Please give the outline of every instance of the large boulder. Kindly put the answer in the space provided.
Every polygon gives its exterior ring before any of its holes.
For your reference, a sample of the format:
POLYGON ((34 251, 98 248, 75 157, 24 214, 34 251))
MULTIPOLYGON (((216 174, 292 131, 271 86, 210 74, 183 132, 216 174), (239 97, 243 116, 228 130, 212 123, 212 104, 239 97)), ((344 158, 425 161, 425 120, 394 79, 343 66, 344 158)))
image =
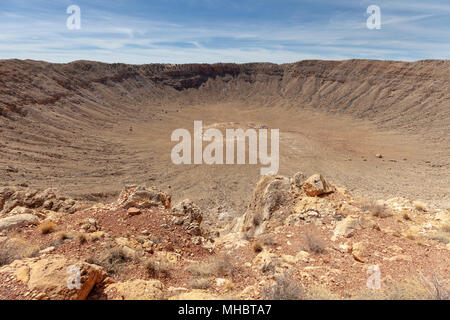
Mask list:
POLYGON ((107 286, 104 292, 109 300, 159 300, 163 298, 163 285, 161 281, 157 280, 150 280, 146 281, 144 280, 138 279, 130 281, 114 283, 107 286))
POLYGON ((262 234, 265 230, 269 221, 272 217, 273 213, 289 202, 291 200, 290 191, 291 186, 288 178, 281 176, 263 176, 257 184, 243 219, 241 222, 242 224, 241 231, 246 232, 251 232, 255 236, 262 234))
POLYGON ((308 196, 313 197, 319 196, 325 194, 331 193, 335 191, 335 187, 328 183, 324 177, 322 175, 318 174, 314 174, 305 181, 302 186, 303 190, 308 196))
POLYGON ((19 214, 17 215, 8 217, 1 219, 0 220, 0 231, 6 230, 17 227, 21 227, 26 226, 32 224, 37 224, 39 221, 38 217, 34 215, 30 214, 19 214))
POLYGON ((7 273, 14 274, 18 280, 23 282, 29 289, 42 299, 59 300, 83 300, 87 298, 94 286, 100 283, 108 276, 101 267, 82 262, 71 261, 64 257, 59 255, 55 255, 47 258, 31 258, 15 261, 10 265, 0 268, 0 273, 7 273))
POLYGON ((149 188, 142 186, 127 186, 122 192, 119 197, 118 203, 122 208, 127 209, 131 208, 146 209, 153 207, 163 206, 167 209, 170 209, 171 205, 171 196, 161 191, 154 187, 149 188))

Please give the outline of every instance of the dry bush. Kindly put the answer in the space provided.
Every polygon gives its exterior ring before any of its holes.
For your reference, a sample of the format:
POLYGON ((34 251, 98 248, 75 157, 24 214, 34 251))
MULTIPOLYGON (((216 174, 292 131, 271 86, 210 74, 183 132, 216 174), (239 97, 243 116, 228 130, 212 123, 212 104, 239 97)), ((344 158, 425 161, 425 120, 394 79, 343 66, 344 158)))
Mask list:
POLYGON ((442 280, 438 278, 434 273, 430 280, 420 274, 421 279, 413 278, 408 278, 401 281, 394 281, 388 280, 383 282, 382 290, 371 290, 367 289, 359 293, 355 298, 359 300, 448 300, 450 296, 449 286, 442 280))
MULTIPOLYGON (((209 262, 205 263, 197 264, 193 264, 187 267, 186 266, 186 271, 192 274, 193 278, 190 284, 192 289, 209 289, 212 285, 212 279, 218 277, 233 276, 235 269, 231 260, 228 256, 223 255, 216 258, 212 258, 209 262)), ((232 284, 230 288, 234 286, 232 284)))
POLYGON ((307 289, 307 299, 310 300, 341 300, 341 297, 338 295, 333 293, 328 289, 322 286, 314 286, 307 289))
POLYGON ((427 207, 426 206, 423 202, 419 201, 415 201, 413 204, 415 209, 418 211, 426 212, 427 211, 427 207))
POLYGON ((364 212, 368 211, 371 215, 376 217, 383 218, 389 217, 393 214, 389 212, 384 204, 380 203, 376 201, 370 200, 371 201, 367 201, 361 206, 361 210, 364 212))
POLYGON ((95 256, 88 259, 87 261, 88 263, 98 265, 102 267, 110 274, 117 274, 121 272, 123 265, 131 260, 124 252, 121 248, 115 247, 110 247, 103 250, 95 256))
POLYGON ((170 277, 170 273, 173 268, 172 264, 165 258, 153 258, 155 257, 147 259, 144 263, 144 265, 149 275, 153 278, 166 278, 170 277))
POLYGON ((315 231, 311 230, 310 230, 306 232, 306 240, 309 251, 318 254, 324 253, 326 248, 326 243, 321 237, 317 235, 315 231))
POLYGON ((229 280, 227 280, 224 285, 224 288, 226 291, 230 291, 235 289, 235 285, 233 281, 229 280))
POLYGON ((230 257, 226 255, 222 255, 211 259, 208 263, 196 264, 191 265, 186 268, 186 272, 187 271, 196 277, 209 277, 213 276, 217 277, 232 276, 236 270, 232 262, 230 257))
POLYGON ((211 265, 212 269, 214 275, 222 277, 225 276, 233 276, 234 272, 235 272, 235 268, 231 259, 228 255, 222 255, 214 259, 211 265))
POLYGON ((77 238, 81 245, 82 244, 83 244, 87 242, 87 239, 86 234, 82 233, 78 234, 77 238))
POLYGON ((446 233, 450 233, 450 223, 446 224, 443 224, 440 228, 441 231, 446 233))
POLYGON ((429 236, 430 239, 438 241, 443 243, 446 244, 450 243, 450 233, 448 232, 438 231, 430 235, 429 236))
POLYGON ((57 238, 59 242, 63 242, 65 240, 74 238, 73 237, 73 235, 67 232, 63 231, 57 233, 57 238))
POLYGON ((450 284, 442 279, 435 273, 433 271, 433 273, 430 279, 426 278, 421 272, 420 276, 424 285, 424 286, 428 291, 432 300, 450 300, 450 284))
POLYGON ((228 256, 223 255, 216 258, 212 258, 208 263, 194 264, 191 265, 186 268, 186 271, 192 274, 193 278, 191 281, 191 288, 196 289, 209 289, 212 285, 212 279, 218 277, 233 276, 235 269, 231 260, 228 256))
POLYGON ((93 242, 97 241, 101 239, 103 235, 101 232, 95 232, 93 233, 78 233, 78 235, 76 237, 80 243, 81 244, 83 244, 87 242, 93 242))
POLYGON ((266 287, 262 293, 262 298, 269 300, 303 300, 305 297, 305 291, 302 285, 293 279, 287 274, 283 274, 275 277, 275 284, 271 286, 266 287))
POLYGON ((263 241, 261 240, 255 240, 252 244, 252 248, 255 253, 259 253, 259 252, 263 251, 263 241))
POLYGON ((266 236, 263 238, 263 242, 264 246, 272 246, 272 247, 277 245, 275 239, 274 240, 273 236, 266 236))
POLYGON ((276 267, 279 263, 279 261, 277 260, 273 261, 270 261, 272 262, 263 265, 261 269, 261 272, 265 274, 266 273, 275 273, 276 269, 276 267))
POLYGON ((403 220, 409 221, 412 220, 408 213, 406 212, 404 212, 402 216, 403 220))
POLYGON ((252 221, 254 226, 257 227, 261 224, 262 221, 260 220, 262 220, 260 216, 261 215, 256 215, 254 216, 252 221))
POLYGON ((424 287, 418 280, 414 279, 408 279, 398 282, 392 283, 387 285, 387 287, 384 291, 384 295, 383 300, 422 300, 430 298, 427 291, 424 287))
POLYGON ((39 229, 42 234, 47 234, 51 233, 55 231, 57 227, 56 223, 50 220, 45 220, 47 221, 43 221, 39 226, 39 229))
POLYGON ((39 252, 39 248, 35 245, 33 245, 24 240, 13 238, 15 239, 9 239, 0 243, 0 266, 7 265, 11 263, 15 260, 32 257, 36 256, 39 252))
POLYGON ((410 240, 416 240, 416 236, 415 232, 411 231, 413 230, 408 229, 405 233, 405 237, 410 240))
POLYGON ((193 289, 200 289, 204 290, 208 289, 212 287, 212 279, 210 278, 193 278, 190 283, 190 287, 193 289))

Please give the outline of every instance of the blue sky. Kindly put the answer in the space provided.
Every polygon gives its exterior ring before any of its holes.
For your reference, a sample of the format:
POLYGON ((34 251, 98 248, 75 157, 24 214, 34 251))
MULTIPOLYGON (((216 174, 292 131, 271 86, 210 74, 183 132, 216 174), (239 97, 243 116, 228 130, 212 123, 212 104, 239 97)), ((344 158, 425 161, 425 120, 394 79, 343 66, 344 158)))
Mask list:
POLYGON ((0 59, 16 58, 42 60, 54 62, 68 62, 76 60, 90 60, 136 64, 149 63, 167 63, 264 62, 285 63, 308 59, 322 59, 339 60, 355 58, 415 61, 423 59, 450 59, 450 1, 428 0, 360 0, 170 0, 76 0, 1 0, 0 13, 0 59), (369 5, 378 5, 381 9, 381 30, 369 30, 366 26, 367 15, 366 10, 369 5), (81 30, 70 30, 66 27, 67 7, 74 4, 81 8, 81 30))

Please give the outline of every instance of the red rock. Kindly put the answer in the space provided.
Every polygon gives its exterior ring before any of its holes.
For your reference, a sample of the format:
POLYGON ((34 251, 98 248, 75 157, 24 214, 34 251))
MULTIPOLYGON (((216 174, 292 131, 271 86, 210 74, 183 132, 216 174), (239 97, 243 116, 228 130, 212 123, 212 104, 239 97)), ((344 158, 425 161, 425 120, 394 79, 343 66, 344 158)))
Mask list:
POLYGON ((132 216, 138 215, 142 213, 140 209, 132 207, 133 208, 129 208, 127 211, 127 215, 132 216))

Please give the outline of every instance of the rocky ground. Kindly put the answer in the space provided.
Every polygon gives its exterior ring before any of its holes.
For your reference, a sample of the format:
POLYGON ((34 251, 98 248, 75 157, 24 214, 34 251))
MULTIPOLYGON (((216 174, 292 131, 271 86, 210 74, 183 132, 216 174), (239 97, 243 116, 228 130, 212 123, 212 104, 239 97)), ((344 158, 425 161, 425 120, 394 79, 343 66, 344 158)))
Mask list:
POLYGON ((264 176, 258 183, 244 214, 218 228, 204 226, 202 210, 188 198, 172 207, 171 196, 153 187, 127 186, 115 202, 104 204, 84 204, 62 196, 55 190, 38 191, 27 188, 4 188, 0 194, 0 299, 313 299, 449 299, 450 249, 450 211, 429 207, 426 203, 397 198, 374 201, 352 196, 346 189, 335 186, 319 174, 308 177, 299 172, 292 177, 264 176), (366 287, 374 267, 380 270, 380 287, 366 287), (75 282, 73 267, 80 272, 79 286, 75 288, 69 286, 75 282))

